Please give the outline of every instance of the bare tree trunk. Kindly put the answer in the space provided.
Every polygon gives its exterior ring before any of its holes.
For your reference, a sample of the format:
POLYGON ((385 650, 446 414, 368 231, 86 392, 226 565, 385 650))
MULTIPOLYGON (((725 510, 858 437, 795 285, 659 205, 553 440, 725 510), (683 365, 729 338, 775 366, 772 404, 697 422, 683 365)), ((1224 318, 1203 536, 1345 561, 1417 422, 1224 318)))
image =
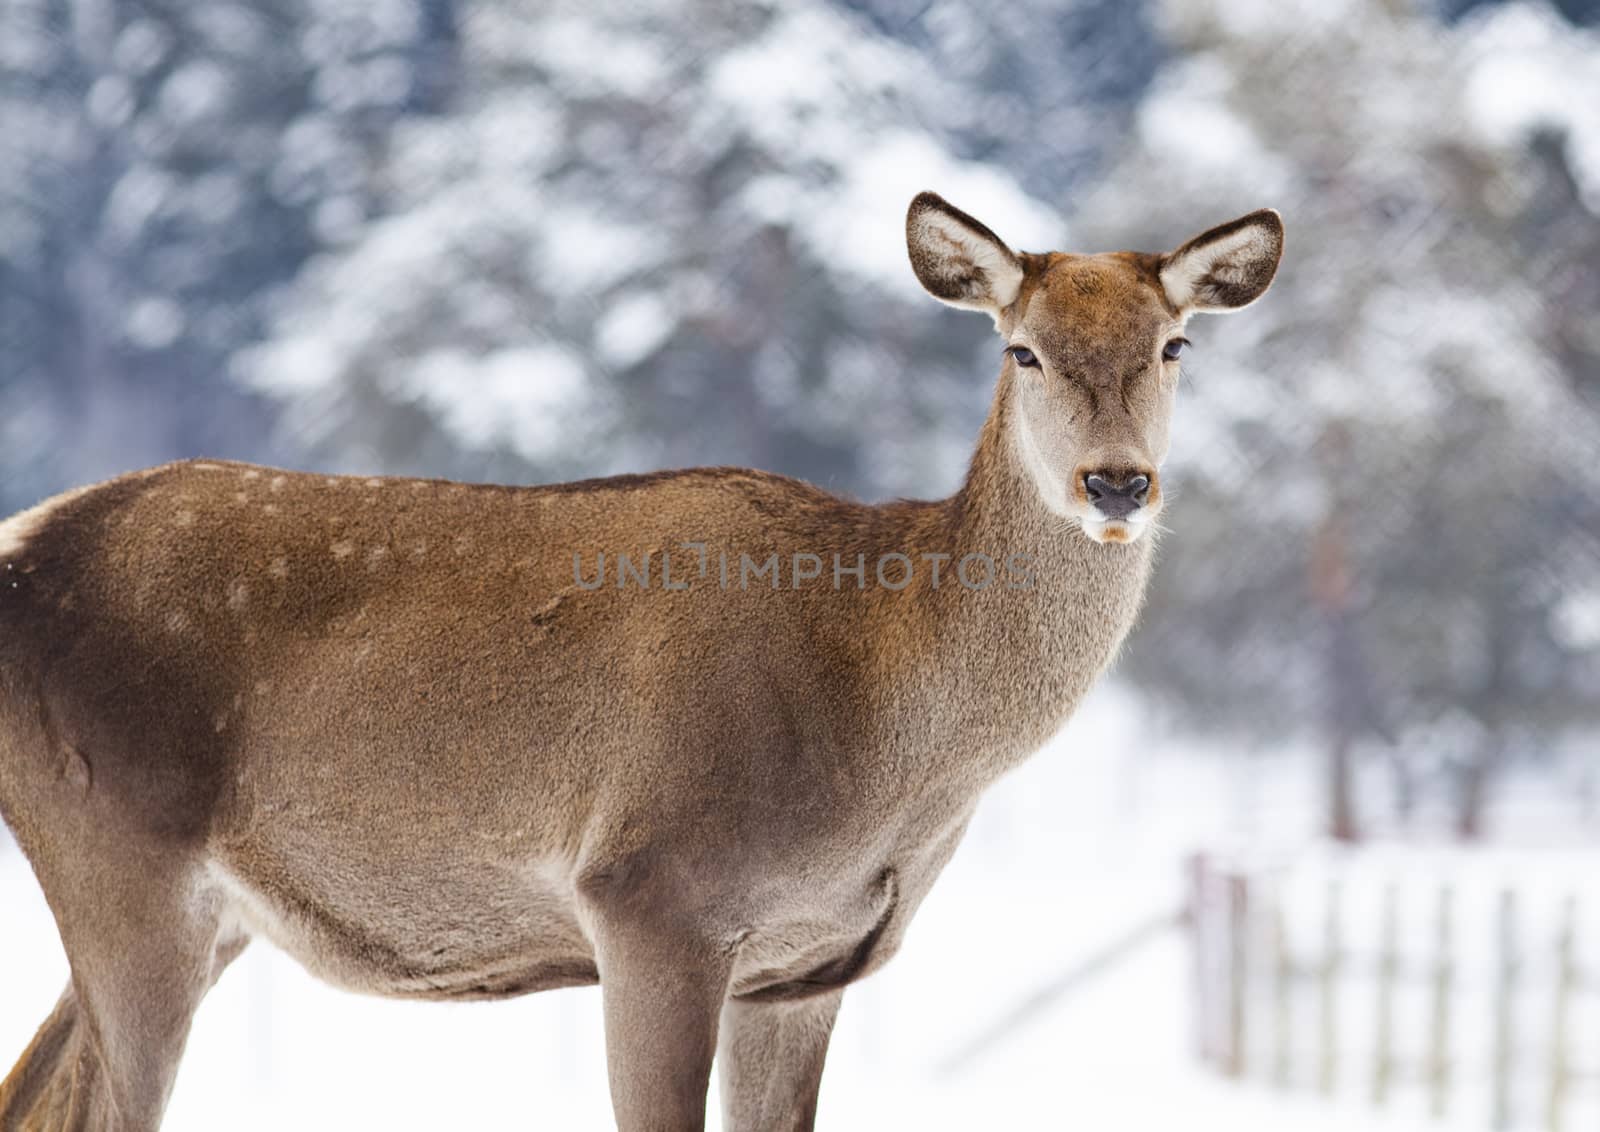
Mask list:
POLYGON ((1487 672, 1473 699, 1484 727, 1484 736, 1458 773, 1455 824, 1457 837, 1468 842, 1483 837, 1486 812, 1496 777, 1509 754, 1508 724, 1509 705, 1515 701, 1510 659, 1516 649, 1519 612, 1515 591, 1507 580, 1510 576, 1508 564, 1501 561, 1488 592, 1487 672))
POLYGON ((1328 733, 1327 834, 1337 841, 1352 843, 1361 838, 1354 794, 1354 743, 1360 724, 1362 672, 1349 605, 1351 584, 1340 513, 1334 510, 1314 537, 1310 567, 1310 584, 1315 602, 1323 617, 1326 644, 1323 691, 1328 733))
POLYGON ((1328 793, 1329 802, 1328 835, 1336 841, 1354 843, 1361 839, 1356 815, 1353 784, 1353 762, 1350 738, 1347 734, 1335 734, 1330 745, 1328 766, 1329 770, 1328 793))
POLYGON ((1503 761, 1506 744, 1498 734, 1490 733, 1462 771, 1457 795, 1456 833, 1461 840, 1472 841, 1481 839, 1484 833, 1484 821, 1493 778, 1503 761))
POLYGON ((1415 813, 1417 801, 1417 783, 1411 767, 1404 755, 1396 746, 1393 735, 1386 735, 1385 739, 1390 744, 1389 753, 1397 818, 1402 826, 1408 826, 1415 813))

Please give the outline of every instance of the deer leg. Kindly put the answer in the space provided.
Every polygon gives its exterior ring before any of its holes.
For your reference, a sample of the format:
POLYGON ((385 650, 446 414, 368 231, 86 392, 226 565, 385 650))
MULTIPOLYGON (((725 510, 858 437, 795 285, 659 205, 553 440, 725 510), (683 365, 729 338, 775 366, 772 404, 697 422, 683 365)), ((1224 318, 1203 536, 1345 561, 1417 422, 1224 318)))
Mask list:
POLYGON ((633 920, 622 926, 613 921, 597 925, 595 945, 603 999, 608 1073, 618 1132, 702 1132, 711 1067, 716 1047, 718 1016, 729 978, 727 957, 705 941, 678 934, 676 927, 659 927, 633 920))
POLYGON ((101 859, 82 869, 63 868, 59 857, 38 872, 56 917, 72 969, 72 979, 55 1008, 0 1089, 0 1132, 154 1132, 160 1124, 195 1008, 229 961, 243 949, 247 936, 219 933, 220 899, 197 886, 192 875, 135 852, 113 866, 101 859))
POLYGON ((47 1129, 73 1130, 94 1127, 87 1103, 100 1068, 87 1039, 87 1032, 75 993, 70 982, 54 1009, 6 1079, 0 1083, 0 1132, 32 1132, 47 1129))
POLYGON ((723 1008, 718 1056, 723 1122, 726 1132, 808 1132, 813 1128, 825 1056, 843 993, 843 989, 803 999, 777 1002, 749 1002, 730 997, 723 1008))

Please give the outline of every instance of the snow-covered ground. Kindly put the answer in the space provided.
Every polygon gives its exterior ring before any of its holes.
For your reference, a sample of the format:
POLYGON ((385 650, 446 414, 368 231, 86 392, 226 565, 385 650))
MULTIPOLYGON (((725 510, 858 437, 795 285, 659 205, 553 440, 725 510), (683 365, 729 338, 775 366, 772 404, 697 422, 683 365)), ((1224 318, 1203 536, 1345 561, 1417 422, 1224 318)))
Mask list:
MULTIPOLYGON (((1282 766, 1266 775, 1219 756, 1171 751, 1142 724, 1138 701, 1113 686, 1102 688, 1057 741, 988 796, 965 844, 928 900, 895 962, 849 992, 832 1048, 818 1123, 824 1129, 1273 1129, 1451 1129, 1447 1123, 1381 1121, 1356 1096, 1329 1105, 1312 1096, 1224 1082, 1198 1064, 1192 1053, 1189 949, 1178 929, 1168 931, 976 1053, 962 1054, 1020 1002, 1134 927, 1180 907, 1184 858, 1195 846, 1283 840, 1314 827, 1314 776, 1282 766)), ((433 1005, 365 999, 319 985, 270 946, 258 944, 230 969, 199 1012, 166 1126, 169 1130, 522 1128, 601 1129, 610 1127, 597 989, 561 991, 501 1004, 433 1005)), ((0 1063, 9 1064, 58 995, 67 970, 51 920, 24 861, 8 843, 0 853, 0 1063)))

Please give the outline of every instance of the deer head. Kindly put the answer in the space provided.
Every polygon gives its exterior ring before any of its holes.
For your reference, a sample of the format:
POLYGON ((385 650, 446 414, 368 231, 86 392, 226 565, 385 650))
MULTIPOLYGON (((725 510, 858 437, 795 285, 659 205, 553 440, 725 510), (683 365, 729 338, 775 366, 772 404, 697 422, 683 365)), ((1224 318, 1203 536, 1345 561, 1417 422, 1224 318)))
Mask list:
POLYGON ((1016 252, 980 222, 928 191, 914 198, 907 217, 908 249, 915 274, 931 295, 950 305, 988 312, 1005 344, 1001 386, 1010 445, 1049 510, 1075 522, 1096 542, 1130 542, 1139 538, 1161 511, 1160 469, 1167 455, 1186 323, 1193 313, 1237 310, 1259 299, 1273 279, 1283 251, 1283 225, 1277 212, 1263 209, 1203 232, 1170 253, 1040 254, 1016 252))

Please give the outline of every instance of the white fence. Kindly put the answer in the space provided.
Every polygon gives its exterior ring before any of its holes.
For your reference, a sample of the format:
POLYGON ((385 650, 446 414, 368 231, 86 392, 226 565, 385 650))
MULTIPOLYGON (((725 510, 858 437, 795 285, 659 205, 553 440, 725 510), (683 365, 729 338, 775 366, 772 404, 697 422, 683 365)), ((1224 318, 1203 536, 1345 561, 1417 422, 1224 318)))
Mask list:
POLYGON ((1553 1130, 1600 1126, 1600 853, 1507 854, 1456 852, 1359 851, 1295 864, 1197 856, 1192 863, 1191 898, 1199 1056, 1226 1075, 1334 1095, 1364 1094, 1374 1106, 1426 1112, 1460 1126, 1553 1130))

